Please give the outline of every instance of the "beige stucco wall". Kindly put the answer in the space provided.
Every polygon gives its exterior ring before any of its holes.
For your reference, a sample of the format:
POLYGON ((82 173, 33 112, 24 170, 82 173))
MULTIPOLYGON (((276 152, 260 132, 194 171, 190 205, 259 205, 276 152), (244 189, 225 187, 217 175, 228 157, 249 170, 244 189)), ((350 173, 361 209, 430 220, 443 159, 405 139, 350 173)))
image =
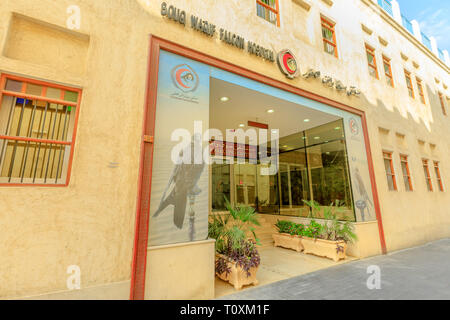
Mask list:
POLYGON ((215 290, 215 240, 201 241, 171 245, 149 247, 147 252, 146 279, 146 286, 145 299, 150 300, 184 299, 197 300, 213 299, 215 290))
MULTIPOLYGON (((321 95, 367 112, 375 171, 388 250, 392 251, 450 235, 450 193, 427 192, 421 164, 422 157, 441 161, 441 170, 446 188, 450 187, 449 139, 441 139, 450 135, 450 117, 443 117, 436 92, 440 91, 450 97, 450 91, 443 88, 443 83, 450 85, 449 69, 439 64, 379 15, 379 9, 368 1, 351 0, 355 5, 351 6, 345 1, 335 1, 332 6, 316 0, 308 12, 289 0, 280 0, 282 27, 278 28, 257 17, 254 1, 224 1, 172 0, 172 4, 275 51, 288 48, 296 53, 302 72, 311 67, 361 89, 361 97, 355 98, 325 87, 318 80, 287 80, 279 71, 277 66, 187 28, 162 18, 159 13, 161 1, 127 0, 40 0, 2 0, 0 10, 0 71, 82 87, 83 95, 70 185, 66 188, 1 187, 0 195, 0 298, 27 296, 66 290, 67 266, 80 265, 82 274, 82 286, 86 288, 130 280, 139 159, 139 150, 147 68, 148 35, 153 34, 321 95), (81 9, 81 27, 77 35, 89 43, 84 64, 79 68, 80 58, 62 63, 25 57, 7 50, 13 38, 7 37, 13 12, 53 25, 65 31, 68 5, 78 5, 81 9), (398 177, 399 192, 388 192, 382 156, 382 149, 394 151, 396 173, 400 172, 398 151, 409 154, 415 192, 404 192, 402 179, 398 177), (364 45, 365 41, 376 48, 380 74, 381 51, 391 58, 396 89, 389 88, 383 80, 372 80, 368 73, 364 45), (337 22, 339 60, 323 52, 319 18, 321 13, 337 22), (426 106, 408 96, 403 73, 403 67, 420 76, 424 83, 426 106), (379 127, 388 128, 391 139, 380 138, 379 127), (370 36, 363 32, 360 25, 362 21, 375 32, 370 36), (399 146, 395 132, 404 134, 407 142, 399 146), (385 48, 378 40, 380 35, 389 42, 385 48), (425 146, 420 150, 417 139, 425 140, 425 146), (400 51, 409 57, 408 61, 401 60, 400 51), (112 162, 120 163, 118 168, 107 167, 112 162), (421 65, 418 69, 412 66, 412 59, 421 65), (433 155, 429 143, 436 145, 433 155)), ((61 40, 57 37, 47 37, 47 41, 40 44, 30 43, 40 58, 61 40)))

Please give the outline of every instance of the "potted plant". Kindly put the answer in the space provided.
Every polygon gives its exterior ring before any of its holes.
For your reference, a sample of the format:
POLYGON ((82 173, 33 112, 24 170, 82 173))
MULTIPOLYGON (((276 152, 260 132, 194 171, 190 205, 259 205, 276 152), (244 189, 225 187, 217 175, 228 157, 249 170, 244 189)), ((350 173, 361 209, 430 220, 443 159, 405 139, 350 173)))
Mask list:
POLYGON ((279 246, 284 248, 296 250, 297 252, 301 252, 303 250, 302 239, 302 234, 304 229, 304 225, 295 223, 290 221, 282 220, 278 220, 275 225, 279 232, 272 235, 274 242, 275 247, 279 246))
POLYGON ((234 209, 227 200, 226 204, 229 214, 216 214, 212 216, 212 221, 209 222, 209 237, 216 239, 216 255, 215 270, 216 274, 219 278, 232 284, 237 291, 245 285, 258 284, 256 277, 257 270, 260 264, 260 256, 256 246, 260 242, 254 231, 256 226, 260 225, 257 219, 257 215, 252 207, 244 206, 236 206, 234 209), (248 237, 253 234, 253 239, 248 237))
MULTIPOLYGON (((327 220, 323 225, 318 223, 313 219, 308 226, 306 226, 303 232, 302 244, 304 248, 304 252, 333 259, 335 262, 346 258, 346 254, 347 244, 357 240, 357 236, 353 231, 353 225, 348 221, 339 221, 337 215, 342 209, 338 200, 335 205, 332 203, 329 207, 324 207, 323 212, 324 219, 327 220)), ((319 211, 320 207, 315 201, 310 202, 306 201, 304 202, 311 207, 313 213, 319 211)))

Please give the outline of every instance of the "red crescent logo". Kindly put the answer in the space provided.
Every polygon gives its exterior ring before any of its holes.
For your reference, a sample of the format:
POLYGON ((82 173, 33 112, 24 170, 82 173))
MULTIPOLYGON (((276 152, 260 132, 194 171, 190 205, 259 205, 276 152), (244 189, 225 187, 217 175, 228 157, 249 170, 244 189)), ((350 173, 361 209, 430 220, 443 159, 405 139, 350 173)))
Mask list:
POLYGON ((295 56, 292 52, 292 51, 288 49, 284 49, 278 53, 277 60, 277 62, 281 72, 286 75, 289 79, 293 79, 299 76, 300 71, 299 68, 296 57, 295 56))
POLYGON ((196 91, 199 85, 199 79, 198 75, 195 71, 190 65, 186 64, 181 64, 175 66, 171 71, 171 76, 174 86, 183 92, 187 93, 196 91))
POLYGON ((187 69, 179 69, 176 73, 176 80, 180 86, 184 87, 184 88, 188 89, 191 87, 184 85, 184 84, 181 79, 181 75, 182 73, 187 71, 188 72, 190 71, 187 69))
POLYGON ((286 53, 283 58, 283 63, 288 72, 292 74, 293 73, 297 70, 293 70, 289 67, 288 62, 289 59, 293 59, 293 57, 290 53, 286 53))

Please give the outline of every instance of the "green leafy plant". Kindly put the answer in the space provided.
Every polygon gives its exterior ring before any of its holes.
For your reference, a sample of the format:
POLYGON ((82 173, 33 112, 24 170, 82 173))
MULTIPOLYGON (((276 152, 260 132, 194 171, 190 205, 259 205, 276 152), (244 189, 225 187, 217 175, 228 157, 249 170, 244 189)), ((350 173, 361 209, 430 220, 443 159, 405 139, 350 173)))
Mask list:
POLYGON ((232 261, 243 268, 247 272, 247 276, 251 276, 249 270, 260 265, 260 257, 255 245, 261 243, 255 233, 255 227, 260 225, 257 214, 252 207, 239 205, 234 208, 225 197, 228 214, 213 214, 208 227, 208 234, 210 238, 216 239, 216 252, 226 257, 220 257, 216 262, 216 272, 220 274, 224 272, 229 273, 228 261, 232 261), (254 240, 248 238, 249 234, 253 234, 254 240))
POLYGON ((320 238, 323 232, 323 225, 319 223, 312 219, 308 225, 306 225, 303 231, 302 235, 306 237, 313 238, 315 239, 320 238))
POLYGON ((304 226, 303 224, 300 224, 289 221, 283 220, 277 220, 277 222, 275 225, 280 233, 286 233, 292 235, 300 236, 303 234, 304 226))
MULTIPOLYGON (((323 207, 323 216, 326 221, 322 226, 312 219, 310 225, 305 228, 304 236, 311 237, 311 236, 306 234, 307 232, 310 234, 316 233, 313 238, 319 238, 332 241, 340 241, 342 240, 348 243, 351 243, 357 240, 353 225, 348 220, 344 221, 340 221, 338 218, 338 214, 342 213, 344 209, 341 202, 338 199, 335 203, 331 203, 331 205, 323 207)), ((313 201, 303 201, 312 208, 312 212, 320 211, 320 207, 319 204, 313 201)))

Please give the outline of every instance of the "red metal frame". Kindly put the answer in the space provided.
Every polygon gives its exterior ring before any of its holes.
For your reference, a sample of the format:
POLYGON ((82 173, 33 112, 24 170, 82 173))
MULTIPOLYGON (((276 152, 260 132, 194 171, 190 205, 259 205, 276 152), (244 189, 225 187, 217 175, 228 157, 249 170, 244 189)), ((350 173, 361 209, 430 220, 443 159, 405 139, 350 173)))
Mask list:
POLYGON ((145 280, 147 252, 149 212, 151 188, 151 180, 153 156, 153 144, 144 142, 144 136, 155 136, 155 120, 159 63, 159 56, 160 50, 164 50, 244 77, 315 101, 320 102, 357 115, 361 117, 367 156, 375 209, 379 227, 380 243, 383 254, 387 253, 383 227, 372 156, 365 112, 355 108, 277 80, 242 67, 235 65, 164 39, 151 35, 147 71, 146 98, 144 108, 143 130, 142 134, 139 176, 137 200, 135 234, 132 267, 130 294, 130 299, 140 300, 144 299, 145 291, 145 280))
POLYGON ((391 60, 385 56, 383 54, 383 64, 388 66, 389 71, 389 75, 388 72, 387 74, 385 69, 384 72, 385 70, 385 75, 390 81, 389 85, 395 88, 395 86, 393 78, 391 63, 391 60))
POLYGON ((422 80, 416 76, 416 80, 418 89, 418 94, 419 92, 420 99, 423 104, 426 104, 424 93, 423 89, 422 80))
POLYGON ((0 79, 0 108, 1 108, 4 95, 13 96, 30 100, 36 100, 76 107, 74 127, 71 142, 29 138, 17 137, 12 137, 0 135, 0 139, 5 139, 9 140, 22 141, 49 143, 65 145, 71 145, 66 179, 64 184, 51 184, 9 183, 0 183, 0 187, 23 187, 27 186, 42 187, 66 187, 69 185, 70 181, 74 151, 75 147, 79 116, 82 94, 82 89, 62 85, 20 76, 4 73, 2 73, 0 79), (7 79, 23 82, 21 92, 14 92, 5 90, 5 87, 7 79), (26 94, 27 83, 43 86, 42 96, 38 96, 26 94), (60 99, 53 99, 45 97, 48 87, 62 90, 61 93, 60 99), (65 91, 75 92, 78 93, 78 99, 76 103, 63 100, 65 91))
POLYGON ((392 152, 384 151, 383 152, 383 156, 384 160, 388 160, 390 164, 391 173, 386 172, 387 177, 388 176, 391 176, 393 180, 394 191, 398 191, 398 190, 395 173, 394 169, 392 156, 392 152))
POLYGON ((336 39, 335 24, 328 19, 322 16, 321 17, 321 26, 332 32, 333 36, 333 42, 330 41, 324 37, 322 37, 323 41, 332 46, 335 48, 334 56, 337 58, 339 57, 336 39))
POLYGON ((410 98, 411 96, 414 100, 415 99, 415 95, 413 86, 412 81, 412 76, 410 72, 405 69, 404 71, 407 84, 407 89, 411 91, 410 98))
POLYGON ((425 177, 428 183, 427 187, 429 187, 429 191, 432 192, 434 191, 432 182, 431 175, 429 170, 429 166, 428 161, 427 159, 423 159, 422 161, 423 163, 423 167, 427 170, 425 171, 426 175, 425 177))
MULTIPOLYGON (((412 181, 409 166, 408 156, 406 155, 400 155, 400 159, 401 163, 404 163, 406 168, 407 173, 406 177, 409 185, 410 190, 407 191, 414 191, 412 183, 412 181)), ((405 174, 404 177, 405 179, 405 174)))
POLYGON ((375 75, 376 79, 379 79, 379 76, 377 64, 376 60, 375 49, 366 44, 365 46, 366 48, 366 52, 372 56, 373 58, 373 64, 371 64, 368 60, 368 64, 369 68, 371 68, 375 70, 375 75))
POLYGON ((441 192, 444 192, 444 187, 442 181, 439 165, 439 163, 438 161, 434 161, 434 165, 436 176, 438 183, 439 188, 441 192))
POLYGON ((280 27, 280 21, 279 4, 279 0, 275 0, 276 5, 276 9, 275 9, 264 3, 260 0, 256 0, 257 4, 258 4, 264 7, 275 14, 276 14, 277 18, 277 27, 280 27))

